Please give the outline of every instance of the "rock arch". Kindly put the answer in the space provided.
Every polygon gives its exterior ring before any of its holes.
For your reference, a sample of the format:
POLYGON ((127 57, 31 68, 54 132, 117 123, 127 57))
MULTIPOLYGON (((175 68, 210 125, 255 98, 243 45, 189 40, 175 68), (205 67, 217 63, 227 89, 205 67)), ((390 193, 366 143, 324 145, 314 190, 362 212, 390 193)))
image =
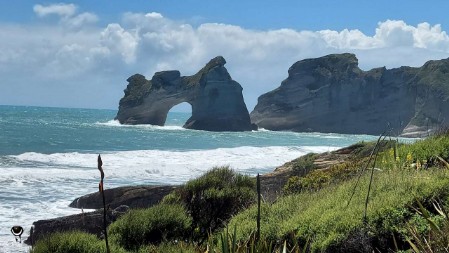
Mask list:
POLYGON ((184 128, 213 131, 249 131, 255 128, 251 123, 248 111, 244 102, 241 85, 232 79, 224 66, 226 62, 223 57, 219 56, 210 61, 206 66, 193 76, 181 76, 179 71, 164 71, 155 73, 152 79, 148 80, 142 75, 136 74, 127 79, 129 83, 124 92, 125 96, 120 100, 118 112, 116 118, 121 124, 148 124, 164 126, 169 110, 176 105, 187 101, 192 107, 192 115, 185 124, 184 128))

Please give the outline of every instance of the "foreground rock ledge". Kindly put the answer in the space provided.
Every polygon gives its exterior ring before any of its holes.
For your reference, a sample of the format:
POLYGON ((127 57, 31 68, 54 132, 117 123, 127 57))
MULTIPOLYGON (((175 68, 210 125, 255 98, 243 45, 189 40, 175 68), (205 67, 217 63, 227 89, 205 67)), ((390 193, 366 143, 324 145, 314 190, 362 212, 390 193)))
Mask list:
MULTIPOLYGON (((30 235, 24 242, 29 245, 34 245, 39 240, 45 237, 46 235, 57 232, 75 231, 81 231, 97 235, 99 237, 103 237, 103 210, 97 210, 99 211, 89 212, 72 215, 45 220, 40 220, 33 223, 33 226, 30 230, 30 235)), ((108 225, 115 221, 122 215, 128 211, 129 207, 125 206, 121 206, 113 210, 108 210, 107 215, 107 223, 108 225)))
MULTIPOLYGON (((149 207, 161 201, 163 197, 178 187, 179 186, 150 186, 143 185, 139 186, 128 186, 109 189, 104 190, 105 194, 106 204, 109 208, 114 209, 122 205, 128 206, 131 208, 142 208, 149 207)), ((69 206, 74 208, 95 209, 103 208, 102 198, 99 192, 95 192, 75 199, 69 206)))
MULTIPOLYGON (((108 206, 107 219, 108 225, 125 213, 130 208, 145 208, 160 203, 161 199, 179 186, 130 186, 114 188, 105 190, 106 205, 108 206)), ((45 220, 40 220, 33 223, 33 227, 30 231, 30 235, 25 243, 32 245, 38 240, 46 235, 51 233, 76 230, 91 233, 101 237, 103 225, 103 211, 100 210, 92 212, 88 212, 45 220)), ((74 208, 93 209, 103 209, 101 194, 98 191, 75 199, 69 206, 74 208)))

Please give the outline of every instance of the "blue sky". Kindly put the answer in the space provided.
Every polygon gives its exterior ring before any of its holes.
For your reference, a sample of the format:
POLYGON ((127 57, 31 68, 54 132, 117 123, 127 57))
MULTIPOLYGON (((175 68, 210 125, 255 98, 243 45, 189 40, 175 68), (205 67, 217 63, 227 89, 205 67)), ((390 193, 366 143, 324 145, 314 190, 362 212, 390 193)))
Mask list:
POLYGON ((295 61, 332 53, 352 52, 356 54, 362 69, 384 66, 391 68, 404 65, 421 66, 426 60, 449 58, 448 15, 449 1, 273 1, 200 1, 194 0, 172 1, 122 1, 90 0, 61 2, 24 0, 20 1, 10 1, 2 0, 0 6, 0 104, 101 108, 116 108, 126 86, 126 78, 135 73, 143 73, 149 80, 155 71, 177 69, 184 75, 193 74, 212 58, 218 55, 224 55, 230 75, 243 86, 245 99, 250 111, 255 106, 258 96, 275 88, 287 77, 287 70, 295 61))
MULTIPOLYGON (((358 1, 350 0, 341 1, 331 0, 302 1, 296 0, 281 1, 277 0, 264 0, 260 1, 248 0, 244 1, 232 0, 211 1, 195 0, 184 0, 180 1, 166 0, 134 0, 130 1, 114 0, 79 0, 66 3, 73 3, 77 5, 84 11, 89 11, 97 14, 103 24, 119 20, 124 12, 158 12, 169 18, 179 20, 224 23, 238 25, 250 29, 269 29, 290 28, 300 30, 319 30, 330 29, 334 30, 351 29, 359 29, 371 35, 379 22, 389 19, 403 20, 410 24, 415 25, 422 22, 428 22, 434 24, 444 24, 447 20, 448 1, 440 0, 435 1, 397 0, 358 1)), ((36 4, 47 5, 61 2, 24 0, 18 1, 12 1, 2 0, 0 4, 0 20, 4 22, 37 22, 32 7, 36 4)))

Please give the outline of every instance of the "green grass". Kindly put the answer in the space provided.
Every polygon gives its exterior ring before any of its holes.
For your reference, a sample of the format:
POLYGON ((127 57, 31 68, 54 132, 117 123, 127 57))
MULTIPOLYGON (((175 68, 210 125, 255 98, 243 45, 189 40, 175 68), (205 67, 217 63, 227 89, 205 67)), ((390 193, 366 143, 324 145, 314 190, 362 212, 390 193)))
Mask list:
POLYGON ((420 140, 410 145, 401 145, 382 152, 377 161, 378 166, 387 169, 399 169, 405 167, 411 167, 419 169, 437 166, 444 167, 438 157, 439 157, 447 161, 449 160, 449 134, 439 135, 430 137, 426 139, 420 140))
POLYGON ((359 174, 359 170, 365 166, 367 159, 360 159, 360 161, 348 161, 333 165, 326 169, 315 170, 310 172, 303 177, 293 176, 289 178, 283 189, 284 195, 293 194, 308 190, 309 191, 315 191, 330 185, 339 183, 342 181, 350 179, 359 174))
MULTIPOLYGON (((97 253, 102 253, 106 252, 106 247, 104 241, 97 238, 95 235, 82 232, 73 231, 75 232, 56 233, 46 237, 37 242, 35 246, 31 249, 30 253, 97 253)), ((111 245, 111 252, 118 253, 126 253, 127 251, 115 245, 111 245)))
MULTIPOLYGON (((449 186, 449 172, 435 169, 424 171, 402 170, 394 170, 375 173, 374 183, 368 207, 367 226, 362 222, 367 187, 369 180, 368 175, 364 175, 350 205, 346 207, 355 183, 355 179, 311 193, 303 193, 282 198, 272 205, 266 204, 262 206, 262 215, 261 236, 266 240, 281 241, 292 237, 300 241, 311 239, 310 245, 313 252, 320 252, 344 242, 350 234, 357 230, 366 229, 368 233, 374 236, 380 236, 396 231, 403 225, 407 218, 409 206, 414 203, 415 198, 423 200, 436 196, 445 194, 449 186)), ((242 241, 247 240, 255 230, 256 224, 256 208, 252 207, 235 216, 230 222, 229 227, 237 225, 237 238, 242 241)))
POLYGON ((198 252, 202 253, 206 252, 200 248, 190 244, 181 241, 179 242, 172 242, 170 243, 164 242, 158 245, 151 245, 145 246, 141 248, 136 252, 139 253, 200 253, 198 252))

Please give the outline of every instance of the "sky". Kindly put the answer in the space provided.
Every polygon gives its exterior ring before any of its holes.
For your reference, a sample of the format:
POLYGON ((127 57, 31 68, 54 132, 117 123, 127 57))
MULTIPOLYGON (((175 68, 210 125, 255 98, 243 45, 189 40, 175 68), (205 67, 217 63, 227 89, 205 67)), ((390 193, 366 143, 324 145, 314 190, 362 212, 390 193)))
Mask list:
MULTIPOLYGON (((296 0, 260 0, 256 1, 218 0, 210 1, 188 0, 135 0, 131 1, 115 0, 86 0, 62 2, 25 0, 18 1, 0 0, 0 104, 63 107, 117 109, 119 101, 127 84, 126 78, 138 72, 150 79, 156 71, 177 69, 184 75, 193 75, 211 59, 221 54, 228 62, 225 66, 233 79, 242 84, 244 97, 249 111, 253 110, 259 96, 278 87, 287 76, 288 68, 297 61, 329 54, 350 52, 356 54, 361 69, 366 70, 377 67, 396 68, 404 65, 418 67, 430 60, 449 58, 449 17, 447 13, 449 1, 379 0, 375 1, 353 0, 302 1, 296 0)), ((190 108, 178 107, 182 111, 190 108)))

